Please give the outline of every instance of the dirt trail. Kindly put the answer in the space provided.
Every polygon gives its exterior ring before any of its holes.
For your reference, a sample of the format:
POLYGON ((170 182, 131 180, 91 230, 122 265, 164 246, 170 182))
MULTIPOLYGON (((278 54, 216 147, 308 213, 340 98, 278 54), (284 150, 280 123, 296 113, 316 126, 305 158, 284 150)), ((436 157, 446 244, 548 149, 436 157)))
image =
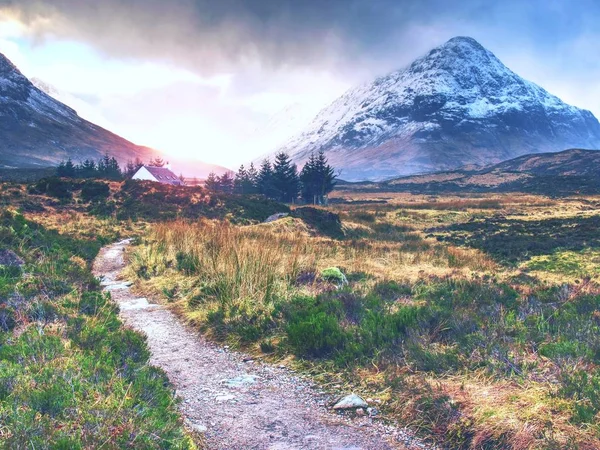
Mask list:
POLYGON ((423 444, 413 441, 406 433, 384 425, 369 417, 346 418, 328 411, 326 406, 331 399, 312 384, 284 368, 245 360, 244 355, 213 344, 180 322, 174 314, 163 306, 149 303, 146 299, 136 297, 129 288, 129 283, 120 280, 120 274, 124 266, 124 250, 130 241, 123 241, 102 249, 94 264, 94 274, 101 278, 103 285, 120 307, 122 318, 126 324, 146 334, 152 355, 151 363, 164 369, 182 400, 181 409, 186 421, 191 428, 204 434, 208 447, 212 449, 259 449, 282 450, 305 449, 399 449, 426 448, 423 444))

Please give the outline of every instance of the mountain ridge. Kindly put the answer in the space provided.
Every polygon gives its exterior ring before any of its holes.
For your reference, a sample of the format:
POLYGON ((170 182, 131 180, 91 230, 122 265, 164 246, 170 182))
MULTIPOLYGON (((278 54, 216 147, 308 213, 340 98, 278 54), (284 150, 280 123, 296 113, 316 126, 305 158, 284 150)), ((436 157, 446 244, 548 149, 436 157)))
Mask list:
POLYGON ((60 97, 61 93, 52 86, 38 79, 28 80, 7 57, 0 53, 0 168, 9 169, 14 168, 27 169, 51 167, 69 158, 77 163, 87 159, 98 159, 107 153, 116 158, 123 168, 128 161, 138 158, 146 162, 155 157, 160 157, 171 162, 176 173, 182 173, 186 176, 204 178, 212 171, 223 173, 230 169, 196 160, 171 157, 151 148, 137 145, 100 126, 80 117, 76 110, 53 97, 53 94, 60 97))
POLYGON ((567 104, 534 83, 524 80, 508 68, 492 53, 472 38, 457 37, 434 49, 405 68, 351 89, 319 113, 308 128, 288 141, 280 150, 288 152, 296 162, 302 163, 314 151, 325 150, 332 164, 342 170, 342 177, 350 180, 375 179, 452 169, 469 164, 487 165, 525 154, 560 150, 571 147, 600 148, 600 124, 591 112, 567 104))
POLYGON ((401 177, 381 182, 359 182, 355 183, 343 182, 339 184, 339 189, 363 192, 407 192, 415 194, 426 194, 437 195, 445 193, 465 194, 470 193, 517 192, 557 196, 579 194, 600 194, 600 150, 578 149, 569 149, 558 152, 523 155, 497 164, 482 168, 463 167, 455 170, 401 177))
POLYGON ((54 165, 67 158, 79 161, 89 158, 98 158, 107 152, 118 159, 119 163, 123 164, 138 157, 145 160, 160 155, 158 151, 145 147, 136 145, 117 135, 78 116, 75 110, 55 99, 38 88, 28 79, 4 55, 0 54, 0 132, 3 138, 0 143, 0 166, 8 168, 13 167, 41 167, 54 165))

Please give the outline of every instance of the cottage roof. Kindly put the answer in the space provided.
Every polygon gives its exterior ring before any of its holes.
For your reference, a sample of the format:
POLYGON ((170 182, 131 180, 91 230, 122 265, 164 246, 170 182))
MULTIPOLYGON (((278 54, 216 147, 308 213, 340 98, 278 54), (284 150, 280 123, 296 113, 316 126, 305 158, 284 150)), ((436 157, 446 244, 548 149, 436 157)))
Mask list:
POLYGON ((175 184, 181 184, 180 179, 169 169, 165 167, 144 166, 157 180, 164 183, 175 184))

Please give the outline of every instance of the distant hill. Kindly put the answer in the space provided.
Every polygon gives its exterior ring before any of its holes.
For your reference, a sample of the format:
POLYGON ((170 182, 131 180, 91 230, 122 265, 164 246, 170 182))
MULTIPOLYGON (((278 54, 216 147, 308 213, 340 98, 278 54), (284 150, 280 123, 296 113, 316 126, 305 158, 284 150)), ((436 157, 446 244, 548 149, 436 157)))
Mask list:
POLYGON ((563 176, 600 176, 600 151, 594 150, 571 149, 563 152, 534 155, 527 155, 503 162, 492 167, 494 171, 527 173, 533 175, 552 176, 550 175, 563 176))
POLYGON ((484 168, 464 168, 456 170, 398 178, 384 182, 342 183, 338 188, 344 190, 380 192, 390 191, 397 192, 428 193, 432 194, 450 192, 458 193, 479 192, 525 192, 549 195, 592 194, 600 193, 600 151, 594 150, 571 149, 562 152, 526 155, 484 168))
MULTIPOLYGON (((53 97, 66 98, 52 87, 39 80, 34 80, 35 84, 25 77, 4 55, 0 54, 0 169, 30 169, 54 166, 68 158, 76 162, 80 162, 86 159, 98 159, 107 153, 115 157, 123 167, 129 160, 141 159, 146 162, 157 156, 170 161, 176 174, 182 173, 186 176, 204 178, 212 171, 223 173, 229 169, 195 160, 186 160, 179 158, 171 158, 153 149, 135 144, 107 130, 80 117, 75 110, 53 97)), ((3 171, 2 178, 11 177, 9 172, 3 171)))
POLYGON ((541 87, 522 78, 507 67, 491 52, 470 37, 455 37, 414 62, 408 67, 352 89, 321 111, 307 128, 279 148, 290 154, 296 163, 302 164, 312 152, 324 150, 333 166, 342 171, 342 177, 348 181, 383 180, 398 176, 452 170, 468 165, 490 165, 526 154, 560 151, 566 148, 600 148, 600 124, 591 112, 567 104, 541 87))
POLYGON ((38 88, 23 75, 6 57, 0 54, 0 167, 9 168, 32 168, 56 165, 61 161, 71 157, 74 161, 80 161, 88 158, 97 159, 107 153, 116 158, 121 165, 137 157, 146 160, 158 155, 158 152, 149 148, 136 145, 108 131, 79 117, 74 110, 50 96, 38 88))

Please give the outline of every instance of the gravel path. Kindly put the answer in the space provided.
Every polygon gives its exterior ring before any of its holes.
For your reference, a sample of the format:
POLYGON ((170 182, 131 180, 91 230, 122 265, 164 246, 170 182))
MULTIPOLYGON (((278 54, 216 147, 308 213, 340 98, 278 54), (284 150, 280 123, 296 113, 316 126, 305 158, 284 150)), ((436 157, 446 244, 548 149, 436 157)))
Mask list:
POLYGON ((174 314, 163 306, 149 303, 146 299, 136 297, 129 288, 130 283, 120 281, 120 273, 124 266, 124 251, 129 242, 125 240, 102 249, 94 264, 94 274, 100 278, 103 285, 120 307, 122 318, 126 324, 146 334, 152 355, 151 363, 164 369, 182 399, 181 410, 189 427, 204 434, 208 449, 268 449, 272 450, 321 449, 357 450, 362 449, 424 449, 424 445, 411 439, 405 432, 386 426, 368 416, 351 418, 332 413, 325 407, 332 400, 316 386, 285 368, 247 360, 244 355, 213 344, 180 322, 174 314))

